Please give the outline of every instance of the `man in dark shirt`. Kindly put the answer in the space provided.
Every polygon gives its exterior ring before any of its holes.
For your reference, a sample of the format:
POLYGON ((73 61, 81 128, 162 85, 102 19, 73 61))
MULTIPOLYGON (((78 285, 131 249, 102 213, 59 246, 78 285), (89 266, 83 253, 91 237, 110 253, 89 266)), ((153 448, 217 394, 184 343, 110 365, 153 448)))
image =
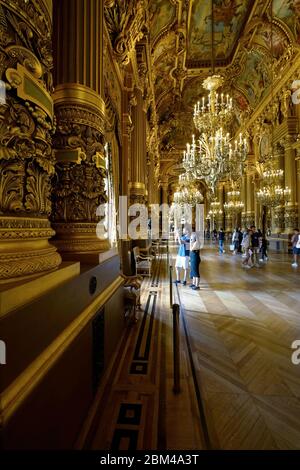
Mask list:
POLYGON ((225 232, 224 233, 223 228, 221 228, 219 232, 219 254, 223 254, 224 252, 224 248, 225 232))
POLYGON ((253 262, 256 267, 260 266, 259 265, 258 259, 259 253, 259 242, 260 234, 257 230, 255 226, 251 226, 251 232, 252 230, 251 239, 251 247, 253 254, 253 262))

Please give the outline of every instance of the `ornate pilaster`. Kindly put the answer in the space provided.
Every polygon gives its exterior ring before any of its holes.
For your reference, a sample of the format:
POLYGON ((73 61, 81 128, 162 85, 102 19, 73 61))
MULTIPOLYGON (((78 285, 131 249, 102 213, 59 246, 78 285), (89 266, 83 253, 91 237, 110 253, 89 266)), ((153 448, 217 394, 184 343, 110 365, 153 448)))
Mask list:
POLYGON ((135 93, 136 101, 136 106, 133 106, 132 111, 132 116, 133 128, 131 146, 131 180, 129 184, 131 204, 139 202, 141 203, 145 202, 146 188, 145 181, 146 183, 146 114, 144 108, 143 96, 140 89, 136 89, 135 93))
POLYGON ((164 204, 168 204, 168 180, 165 180, 161 181, 161 203, 164 204))
POLYGON ((246 200, 247 194, 247 179, 246 175, 243 175, 241 181, 241 200, 244 205, 244 211, 242 211, 241 216, 241 227, 244 228, 247 226, 246 214, 247 202, 247 198, 246 200))
POLYGON ((130 161, 131 149, 132 134, 133 128, 131 114, 132 105, 136 103, 131 101, 131 94, 125 90, 122 97, 122 154, 122 165, 121 188, 121 194, 128 195, 129 192, 128 183, 130 179, 130 173, 131 173, 129 165, 130 161))
POLYGON ((290 199, 285 209, 285 233, 288 234, 292 233, 294 228, 298 226, 298 216, 297 193, 297 181, 296 162, 295 158, 296 152, 294 146, 295 140, 293 136, 289 135, 284 138, 283 144, 285 150, 284 157, 284 161, 285 187, 287 187, 291 190, 290 199))
POLYGON ((51 179, 54 174, 54 160, 51 148, 51 139, 54 128, 53 103, 51 96, 52 88, 52 56, 51 45, 52 23, 50 1, 38 0, 17 0, 10 2, 0 0, 0 22, 1 26, 0 45, 0 78, 6 85, 6 101, 0 104, 0 237, 0 282, 42 273, 57 268, 61 260, 54 246, 50 245, 48 240, 53 234, 48 217, 51 211, 51 179))
POLYGON ((283 206, 277 206, 272 213, 272 234, 277 234, 282 233, 284 232, 285 220, 285 207, 283 206))
POLYGON ((99 217, 96 209, 107 200, 105 192, 105 177, 106 173, 104 149, 105 113, 103 78, 103 1, 95 0, 66 0, 62 2, 55 0, 54 11, 56 26, 54 41, 56 53, 55 59, 56 67, 54 100, 57 123, 57 129, 54 139, 54 147, 57 160, 56 169, 56 177, 53 189, 53 226, 57 232, 54 241, 64 259, 87 259, 109 248, 108 241, 97 237, 96 228, 99 217), (70 41, 71 36, 77 38, 75 42, 70 41))
MULTIPOLYGON (((243 218, 244 226, 248 227, 255 224, 255 220, 254 199, 254 182, 253 178, 255 169, 253 165, 250 163, 246 171, 245 181, 246 189, 246 196, 245 200, 246 204, 244 205, 245 210, 243 213, 243 218)), ((253 160, 253 154, 248 158, 253 160)))
MULTIPOLYGON (((300 148, 297 148, 296 151, 297 169, 297 193, 298 211, 298 224, 300 220, 300 148)), ((300 143, 300 142, 298 142, 298 146, 300 143)))

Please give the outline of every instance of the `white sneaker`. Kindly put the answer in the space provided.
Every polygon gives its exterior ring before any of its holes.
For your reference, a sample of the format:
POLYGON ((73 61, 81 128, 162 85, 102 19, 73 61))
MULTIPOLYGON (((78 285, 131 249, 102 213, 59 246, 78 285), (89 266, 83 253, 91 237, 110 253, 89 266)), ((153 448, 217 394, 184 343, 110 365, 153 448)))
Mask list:
POLYGON ((294 264, 293 262, 291 266, 294 267, 298 267, 298 264, 294 262, 294 264))
POLYGON ((260 261, 258 262, 263 262, 265 260, 262 258, 258 260, 260 261))

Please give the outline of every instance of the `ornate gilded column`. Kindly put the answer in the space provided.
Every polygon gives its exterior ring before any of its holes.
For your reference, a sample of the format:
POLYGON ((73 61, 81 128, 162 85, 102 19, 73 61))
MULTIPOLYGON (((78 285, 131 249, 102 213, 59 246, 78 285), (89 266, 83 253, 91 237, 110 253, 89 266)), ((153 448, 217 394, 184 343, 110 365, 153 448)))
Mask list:
POLYGON ((162 193, 161 198, 161 204, 168 204, 168 180, 165 180, 161 181, 161 189, 162 193))
POLYGON ((128 91, 124 91, 122 98, 122 155, 122 164, 121 187, 121 195, 128 195, 129 192, 128 185, 130 178, 131 171, 129 165, 130 161, 131 149, 131 137, 133 129, 132 121, 131 116, 131 112, 132 106, 136 103, 131 101, 131 96, 128 91))
MULTIPOLYGON (((233 228, 233 215, 225 211, 225 226, 224 228, 226 232, 232 232, 233 228)), ((227 181, 224 186, 224 192, 225 192, 223 200, 224 202, 228 203, 228 197, 227 195, 230 190, 230 183, 227 181)), ((224 209, 224 204, 223 206, 223 211, 224 209)))
POLYGON ((216 214, 215 219, 215 227, 218 231, 222 227, 225 231, 226 222, 225 224, 224 204, 225 200, 224 187, 224 183, 219 183, 218 187, 217 188, 217 197, 219 204, 220 202, 219 210, 222 213, 216 214))
POLYGON ((57 159, 56 172, 57 176, 53 189, 53 226, 57 232, 54 241, 64 259, 97 259, 97 254, 109 248, 108 241, 96 237, 96 226, 99 218, 96 212, 99 205, 106 202, 105 186, 105 175, 106 175, 104 149, 105 115, 103 63, 103 0, 54 0, 54 17, 55 85, 54 100, 57 123, 57 129, 54 139, 55 154, 57 159))
POLYGON ((54 174, 54 161, 51 145, 51 139, 54 127, 52 93, 52 46, 51 42, 52 26, 52 2, 48 0, 22 0, 6 1, 0 0, 0 78, 6 85, 6 100, 0 103, 0 241, 0 282, 43 273, 57 268, 61 261, 55 247, 49 244, 49 239, 55 234, 48 219, 51 212, 51 179, 54 174))
POLYGON ((296 157, 297 175, 297 194, 298 212, 298 225, 300 221, 300 143, 298 143, 296 149, 296 157))
MULTIPOLYGON (((283 203, 282 205, 276 206, 273 210, 272 208, 270 212, 271 214, 271 230, 272 234, 274 234, 279 235, 279 234, 284 232, 285 222, 285 206, 283 203)), ((284 163, 285 155, 284 148, 278 143, 277 142, 276 149, 276 155, 278 159, 278 169, 280 169, 284 170, 284 163)))
POLYGON ((253 181, 254 202, 254 218, 255 226, 260 229, 264 228, 263 227, 263 208, 261 204, 256 195, 260 187, 260 181, 258 175, 256 175, 253 181))
POLYGON ((284 141, 284 147, 285 151, 284 156, 284 166, 285 182, 285 186, 290 188, 291 191, 290 200, 285 208, 285 214, 284 218, 285 222, 285 233, 288 234, 292 233, 294 228, 298 226, 298 218, 297 195, 297 182, 296 163, 295 156, 296 152, 293 146, 294 142, 294 138, 291 136, 287 136, 284 141))
POLYGON ((142 203, 145 201, 146 189, 145 181, 146 171, 146 114, 144 108, 143 96, 142 91, 138 88, 135 89, 135 96, 136 100, 134 102, 135 105, 132 109, 132 118, 133 128, 131 146, 131 180, 129 184, 131 204, 139 202, 142 203))
POLYGON ((250 226, 255 223, 254 196, 254 192, 253 171, 255 171, 251 168, 246 169, 246 203, 245 220, 246 226, 250 226))
POLYGON ((243 175, 241 181, 241 201, 242 201, 244 205, 244 209, 241 214, 241 228, 245 228, 247 225, 247 213, 246 215, 247 207, 247 179, 246 175, 243 175))

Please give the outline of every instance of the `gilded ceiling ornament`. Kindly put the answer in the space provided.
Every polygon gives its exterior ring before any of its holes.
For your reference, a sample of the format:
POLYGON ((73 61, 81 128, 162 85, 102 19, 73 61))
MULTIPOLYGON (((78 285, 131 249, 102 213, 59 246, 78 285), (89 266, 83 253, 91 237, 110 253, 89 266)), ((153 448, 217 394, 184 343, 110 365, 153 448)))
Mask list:
POLYGON ((144 33, 143 29, 146 21, 145 10, 145 4, 144 0, 116 0, 111 7, 105 7, 105 16, 106 24, 110 37, 113 49, 117 59, 123 66, 127 65, 130 60, 130 55, 134 49, 136 42, 140 40, 143 37, 144 33))

